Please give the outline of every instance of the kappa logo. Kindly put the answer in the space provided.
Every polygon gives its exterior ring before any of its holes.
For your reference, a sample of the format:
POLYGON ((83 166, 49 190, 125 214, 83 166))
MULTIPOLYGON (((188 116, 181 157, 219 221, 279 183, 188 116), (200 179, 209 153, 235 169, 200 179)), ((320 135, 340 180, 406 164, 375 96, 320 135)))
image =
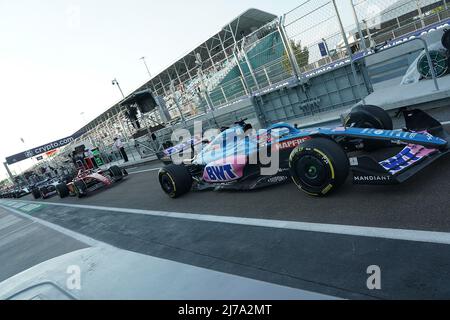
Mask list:
POLYGON ((223 166, 209 166, 205 169, 208 176, 211 181, 228 181, 236 179, 238 176, 234 173, 232 165, 227 165, 223 166))

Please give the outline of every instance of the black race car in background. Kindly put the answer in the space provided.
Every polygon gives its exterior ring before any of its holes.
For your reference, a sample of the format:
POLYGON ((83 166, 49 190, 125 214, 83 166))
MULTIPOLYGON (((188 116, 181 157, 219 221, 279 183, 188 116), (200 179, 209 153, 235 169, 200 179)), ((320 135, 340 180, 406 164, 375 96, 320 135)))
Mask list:
MULTIPOLYGON (((402 183, 438 159, 450 153, 449 144, 449 136, 439 122, 423 111, 403 109, 406 127, 401 130, 393 130, 393 121, 384 109, 368 105, 354 108, 345 119, 342 127, 299 130, 288 124, 277 124, 260 133, 252 135, 245 134, 242 124, 224 131, 198 153, 192 160, 166 166, 159 173, 159 181, 162 189, 170 198, 177 198, 190 191, 213 190, 251 190, 287 182, 292 180, 301 191, 313 196, 325 196, 342 186, 352 171, 354 184, 371 184, 382 185, 402 183), (278 153, 279 163, 278 171, 269 175, 261 174, 267 165, 259 160, 262 148, 267 149, 267 154, 274 152, 278 153), (373 151, 385 148, 388 155, 381 159, 374 158, 373 151), (256 162, 249 161, 257 158, 256 162)), ((182 149, 175 148, 176 152, 182 149)))
POLYGON ((1 191, 0 194, 0 198, 11 198, 18 199, 23 197, 31 193, 30 189, 26 187, 18 187, 16 188, 9 188, 1 191))
POLYGON ((74 177, 71 175, 66 175, 61 177, 52 179, 47 179, 43 181, 39 182, 31 187, 31 192, 35 200, 36 199, 47 199, 57 194, 57 191, 56 186, 62 183, 71 181, 74 177))

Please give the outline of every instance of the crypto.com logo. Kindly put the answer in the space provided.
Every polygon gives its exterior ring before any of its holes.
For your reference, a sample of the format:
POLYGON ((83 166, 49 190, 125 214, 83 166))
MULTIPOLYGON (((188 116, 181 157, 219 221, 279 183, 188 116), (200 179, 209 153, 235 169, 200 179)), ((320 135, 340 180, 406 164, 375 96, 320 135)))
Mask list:
POLYGON ((201 162, 209 162, 212 158, 214 163, 240 165, 261 165, 261 175, 266 176, 276 175, 280 168, 280 163, 279 154, 276 143, 270 143, 276 140, 276 132, 265 130, 258 130, 250 129, 245 132, 243 128, 237 127, 222 132, 218 129, 210 129, 203 132, 203 125, 201 121, 194 122, 194 136, 188 129, 178 129, 173 132, 171 140, 174 147, 171 154, 171 159, 174 164, 182 164, 188 159, 192 160, 195 156, 201 162))

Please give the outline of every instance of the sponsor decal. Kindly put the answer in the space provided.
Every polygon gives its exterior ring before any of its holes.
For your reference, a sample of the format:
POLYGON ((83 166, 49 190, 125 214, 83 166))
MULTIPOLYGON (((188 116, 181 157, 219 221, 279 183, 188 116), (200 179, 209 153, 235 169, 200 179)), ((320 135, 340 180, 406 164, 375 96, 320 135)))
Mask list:
POLYGON ((301 144, 311 139, 310 137, 306 137, 304 138, 299 138, 281 142, 277 143, 275 147, 276 147, 277 150, 286 150, 293 149, 297 147, 301 144))
POLYGON ((386 182, 391 181, 391 177, 389 176, 374 176, 368 175, 366 176, 354 176, 354 181, 361 182, 386 182))
POLYGON ((74 141, 78 136, 72 136, 62 139, 58 140, 42 146, 32 149, 26 151, 6 158, 7 163, 10 165, 42 154, 49 152, 67 145, 74 141))
POLYGON ((351 167, 352 166, 358 166, 359 164, 358 158, 354 157, 353 157, 349 159, 351 167))
POLYGON ((238 176, 234 171, 232 165, 226 165, 222 166, 209 166, 205 168, 206 173, 210 181, 228 181, 236 179, 238 176))
POLYGON ((426 157, 433 154, 438 151, 435 149, 428 149, 424 147, 416 145, 408 145, 397 155, 379 163, 387 171, 393 175, 400 172, 409 167, 417 163, 426 157))
POLYGON ((275 183, 280 183, 284 182, 288 180, 288 177, 286 176, 274 176, 276 177, 272 177, 267 180, 268 183, 272 183, 277 184, 275 183))

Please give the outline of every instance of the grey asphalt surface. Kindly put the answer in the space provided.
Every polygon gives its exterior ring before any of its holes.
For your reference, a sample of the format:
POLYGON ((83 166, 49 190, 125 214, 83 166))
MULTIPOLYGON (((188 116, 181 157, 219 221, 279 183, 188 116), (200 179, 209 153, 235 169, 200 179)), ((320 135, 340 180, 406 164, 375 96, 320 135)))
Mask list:
POLYGON ((449 205, 450 165, 445 158, 404 185, 387 187, 353 186, 349 180, 342 190, 325 199, 311 198, 299 192, 293 184, 252 192, 213 192, 191 193, 177 200, 170 199, 161 191, 157 181, 158 163, 129 170, 131 174, 126 180, 108 189, 99 190, 87 198, 50 198, 47 202, 106 207, 103 211, 66 207, 48 206, 32 215, 123 249, 250 278, 349 299, 450 299, 450 249, 447 245, 288 230, 149 216, 126 213, 109 212, 107 207, 139 209, 305 222, 446 232, 450 231, 449 205), (383 271, 383 290, 371 291, 366 288, 367 275, 366 270, 369 265, 379 265, 383 271))
POLYGON ((450 251, 447 245, 352 236, 240 225, 152 216, 97 210, 53 206, 49 205, 31 214, 36 217, 123 249, 165 259, 249 278, 347 299, 450 299, 450 251), (372 265, 380 266, 382 274, 382 290, 371 291, 367 287, 367 268, 372 265))
MULTIPOLYGON (((342 189, 326 198, 320 199, 310 197, 298 191, 294 183, 251 192, 209 192, 191 193, 177 200, 170 199, 162 191, 157 180, 157 171, 153 171, 130 175, 128 179, 108 189, 101 190, 84 199, 72 198, 60 199, 56 197, 46 200, 50 202, 163 211, 208 214, 254 218, 348 225, 438 231, 450 232, 450 162, 446 159, 442 159, 403 185, 391 186, 355 186, 349 179, 342 189)), ((135 169, 139 171, 151 169, 149 166, 135 169)), ((30 195, 23 200, 33 200, 30 195)), ((160 167, 157 162, 153 167, 160 167)))
POLYGON ((51 229, 36 223, 29 219, 14 214, 4 209, 0 208, 0 282, 6 279, 30 268, 38 264, 67 253, 88 247, 86 245, 51 229))
MULTIPOLYGON (((289 230, 150 216, 109 211, 107 207, 202 214, 344 225, 432 231, 450 232, 450 161, 442 159, 403 185, 395 186, 353 186, 349 180, 342 189, 327 198, 319 199, 306 196, 292 184, 251 192, 211 192, 191 193, 177 200, 169 199, 161 190, 157 180, 157 170, 161 165, 157 163, 128 170, 131 174, 126 180, 107 189, 100 190, 83 199, 69 198, 62 200, 56 197, 49 199, 47 203, 86 205, 105 207, 101 210, 95 210, 66 207, 46 206, 32 213, 34 216, 123 249, 255 279, 350 299, 450 299, 450 250, 448 245, 289 230), (383 290, 371 291, 366 288, 367 275, 366 270, 369 265, 379 265, 383 273, 383 290)), ((22 199, 32 201, 31 196, 22 199)))

